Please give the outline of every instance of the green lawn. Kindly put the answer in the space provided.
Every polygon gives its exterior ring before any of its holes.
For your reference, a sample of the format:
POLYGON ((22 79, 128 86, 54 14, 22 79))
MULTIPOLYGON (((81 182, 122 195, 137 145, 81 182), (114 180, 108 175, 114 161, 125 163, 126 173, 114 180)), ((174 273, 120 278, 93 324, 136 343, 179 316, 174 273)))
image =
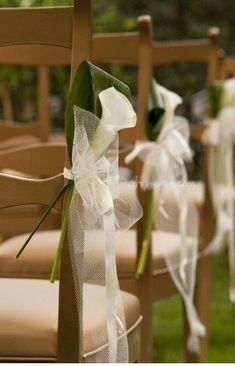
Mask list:
MULTIPOLYGON (((211 323, 211 334, 209 352, 208 358, 204 362, 235 362, 235 311, 228 299, 228 288, 229 284, 228 275, 227 257, 225 253, 216 257, 214 267, 213 299, 211 323)), ((183 331, 181 306, 181 302, 178 295, 169 299, 159 302, 154 305, 153 329, 153 362, 184 362, 183 353, 183 331)))

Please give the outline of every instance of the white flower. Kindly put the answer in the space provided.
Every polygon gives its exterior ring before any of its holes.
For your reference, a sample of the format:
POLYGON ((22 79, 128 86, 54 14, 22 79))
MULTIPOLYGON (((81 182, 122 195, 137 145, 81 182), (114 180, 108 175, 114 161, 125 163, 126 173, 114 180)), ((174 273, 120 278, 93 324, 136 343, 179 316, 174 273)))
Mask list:
POLYGON ((113 87, 110 87, 100 92, 99 97, 101 103, 102 109, 102 114, 100 122, 95 132, 93 137, 92 146, 94 153, 97 158, 101 156, 102 154, 109 146, 114 140, 118 132, 123 129, 128 128, 134 127, 136 124, 136 115, 130 102, 123 94, 118 91, 113 87))
POLYGON ((180 96, 164 87, 160 85, 154 80, 153 81, 153 92, 161 94, 163 100, 165 111, 162 117, 163 122, 163 126, 164 126, 169 123, 173 122, 176 107, 181 104, 183 100, 180 96))
POLYGON ((223 83, 223 92, 222 96, 221 105, 222 108, 227 107, 235 106, 235 78, 230 78, 223 83))

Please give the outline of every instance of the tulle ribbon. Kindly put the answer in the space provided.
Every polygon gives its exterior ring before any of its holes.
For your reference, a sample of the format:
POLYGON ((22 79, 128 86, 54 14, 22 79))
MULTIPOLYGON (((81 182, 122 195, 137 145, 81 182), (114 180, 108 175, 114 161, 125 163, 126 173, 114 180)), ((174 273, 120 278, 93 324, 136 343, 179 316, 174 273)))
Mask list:
POLYGON ((207 145, 211 146, 209 157, 209 164, 208 175, 211 194, 217 221, 215 235, 213 239, 206 249, 206 253, 218 253, 223 247, 227 240, 229 256, 230 278, 230 298, 231 302, 235 303, 235 239, 234 235, 235 225, 234 198, 235 200, 234 180, 233 176, 234 172, 234 163, 233 148, 235 141, 235 107, 227 107, 222 109, 218 116, 218 118, 210 122, 208 127, 202 137, 202 142, 207 145), (219 182, 215 174, 218 173, 220 182, 219 182))
MULTIPOLYGON (((93 332, 90 340, 92 350, 96 348, 97 339, 103 335, 107 340, 107 346, 102 352, 94 353, 94 362, 128 362, 128 349, 124 310, 117 275, 115 251, 115 241, 120 230, 127 230, 142 216, 142 209, 134 192, 128 196, 119 188, 118 169, 118 138, 117 131, 125 127, 132 127, 135 122, 135 115, 127 99, 114 90, 110 87, 108 95, 103 93, 100 98, 103 110, 102 116, 100 121, 94 114, 74 106, 74 141, 72 155, 72 168, 63 170, 66 179, 73 180, 74 188, 69 213, 68 233, 71 257, 78 309, 82 328, 83 300, 83 284, 87 282, 105 287, 106 306, 104 310, 107 325, 106 329, 99 329, 99 333, 93 332), (113 112, 118 114, 120 118, 119 125, 113 123, 118 120, 111 117, 113 112), (105 106, 109 100, 110 112, 105 106), (97 244, 97 235, 100 239, 97 244), (109 124, 108 118, 112 119, 109 124), (94 261, 93 255, 97 256, 94 261), (102 137, 102 143, 99 142, 102 137)), ((96 312, 96 304, 93 303, 94 313, 96 312)))
POLYGON ((151 189, 157 190, 157 203, 160 211, 167 219, 169 217, 163 206, 164 202, 163 197, 164 185, 171 183, 175 193, 175 197, 178 204, 179 212, 179 221, 180 249, 179 258, 172 255, 162 248, 169 271, 174 282, 184 300, 190 328, 190 336, 188 340, 188 348, 193 352, 199 352, 199 347, 198 336, 205 336, 205 329, 198 317, 196 311, 193 301, 195 282, 197 258, 198 238, 198 232, 192 246, 188 243, 187 229, 188 201, 184 188, 188 180, 184 161, 190 161, 192 157, 192 152, 189 146, 189 129, 188 122, 183 118, 179 117, 175 117, 165 127, 156 141, 141 141, 137 142, 132 152, 127 156, 126 160, 127 164, 138 156, 143 162, 143 166, 140 181, 142 188, 146 190, 151 189))

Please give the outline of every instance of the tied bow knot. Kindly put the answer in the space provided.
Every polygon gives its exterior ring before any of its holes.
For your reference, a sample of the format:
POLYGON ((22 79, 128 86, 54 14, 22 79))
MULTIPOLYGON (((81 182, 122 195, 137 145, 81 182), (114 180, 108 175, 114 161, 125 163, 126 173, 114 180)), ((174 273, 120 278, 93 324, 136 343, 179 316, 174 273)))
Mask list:
POLYGON ((87 172, 87 175, 75 172, 73 168, 71 169, 64 168, 64 178, 74 181, 74 185, 82 200, 83 204, 86 209, 90 209, 94 210, 93 213, 95 212, 100 216, 108 214, 113 211, 113 199, 112 194, 109 189, 107 185, 97 174, 96 170, 90 170, 90 171, 86 169, 84 173, 87 172))
MULTIPOLYGON (((112 167, 112 163, 106 158, 104 156, 95 161, 95 157, 87 136, 85 128, 83 125, 77 125, 75 130, 74 145, 72 156, 72 167, 69 171, 66 167, 64 173, 65 178, 73 180, 75 187, 81 198, 85 208, 90 211, 90 212, 96 221, 103 215, 110 214, 113 210, 113 204, 112 187, 116 181, 115 169, 112 167)), ((79 116, 80 110, 77 108, 76 113, 78 114, 77 119, 79 116)), ((86 215, 89 221, 88 215, 86 215)))
POLYGON ((192 152, 188 144, 189 129, 187 121, 182 118, 177 118, 176 122, 161 133, 157 141, 149 141, 143 142, 141 141, 137 142, 133 150, 126 158, 126 163, 131 163, 138 155, 143 162, 143 168, 141 176, 141 184, 143 189, 149 189, 156 181, 160 181, 161 184, 171 181, 176 181, 180 179, 184 181, 187 175, 184 164, 184 160, 191 160, 192 156, 192 152))

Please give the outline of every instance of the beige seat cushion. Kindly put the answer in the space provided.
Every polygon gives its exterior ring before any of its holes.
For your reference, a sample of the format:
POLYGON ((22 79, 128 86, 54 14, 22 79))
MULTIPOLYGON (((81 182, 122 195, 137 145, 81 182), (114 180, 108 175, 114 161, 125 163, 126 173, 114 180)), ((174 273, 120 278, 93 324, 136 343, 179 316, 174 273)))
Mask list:
MULTIPOLYGON (((52 361, 56 359, 57 349, 58 303, 58 283, 52 284, 45 280, 28 280, 0 279, 0 291, 1 295, 0 308, 0 360, 25 360, 52 361)), ((83 332, 84 340, 84 358, 89 361, 93 353, 107 344, 107 338, 103 331, 105 328, 105 291, 103 287, 87 284, 84 288, 84 328, 83 332), (92 335, 94 330, 98 336, 94 340, 92 335)), ((122 291, 126 321, 127 331, 130 335, 138 326, 141 321, 139 302, 135 296, 122 291)))
MULTIPOLYGON (((161 197, 164 202, 164 207, 167 213, 170 217, 170 220, 163 217, 156 205, 155 214, 155 223, 157 230, 174 232, 178 232, 179 228, 179 212, 178 205, 176 201, 174 189, 172 184, 164 186, 161 197)), ((189 200, 189 210, 187 226, 189 235, 193 235, 195 228, 195 206, 198 207, 203 203, 204 191, 204 186, 203 182, 189 182, 185 185, 180 187, 186 194, 189 200)))
MULTIPOLYGON (((56 249, 59 239, 60 231, 47 231, 43 232, 39 232, 34 236, 22 255, 19 259, 15 258, 16 254, 28 235, 21 235, 10 239, 4 242, 0 247, 0 277, 42 278, 49 278, 56 249)), ((136 230, 120 233, 117 242, 117 264, 119 276, 124 277, 131 276, 135 273, 136 267, 137 248, 136 243, 136 230)), ((178 234, 159 231, 153 232, 153 248, 154 270, 155 271, 166 267, 162 248, 167 251, 173 253, 179 252, 180 244, 180 239, 178 234)), ((99 259, 99 254, 98 247, 102 239, 99 232, 92 232, 88 233, 88 238, 91 248, 90 253, 88 258, 90 266, 94 267, 99 259)))
MULTIPOLYGON (((179 209, 176 200, 173 185, 169 184, 164 187, 162 194, 162 198, 164 202, 164 206, 167 212, 170 217, 170 220, 163 217, 159 211, 156 205, 155 216, 155 226, 158 230, 165 231, 178 232, 179 226, 179 209)), ((188 235, 194 236, 195 232, 195 225, 197 213, 197 208, 203 204, 204 200, 204 182, 198 182, 190 181, 185 185, 180 187, 183 191, 183 193, 187 195, 189 204, 189 211, 187 217, 187 225, 188 235)), ((229 192, 226 186, 221 185, 220 189, 218 191, 219 196, 220 194, 220 199, 224 202, 229 192)))
POLYGON ((0 141, 0 150, 5 150, 9 149, 26 145, 31 144, 38 143, 39 139, 37 137, 28 135, 23 135, 21 136, 16 136, 11 138, 5 139, 7 140, 0 141))

